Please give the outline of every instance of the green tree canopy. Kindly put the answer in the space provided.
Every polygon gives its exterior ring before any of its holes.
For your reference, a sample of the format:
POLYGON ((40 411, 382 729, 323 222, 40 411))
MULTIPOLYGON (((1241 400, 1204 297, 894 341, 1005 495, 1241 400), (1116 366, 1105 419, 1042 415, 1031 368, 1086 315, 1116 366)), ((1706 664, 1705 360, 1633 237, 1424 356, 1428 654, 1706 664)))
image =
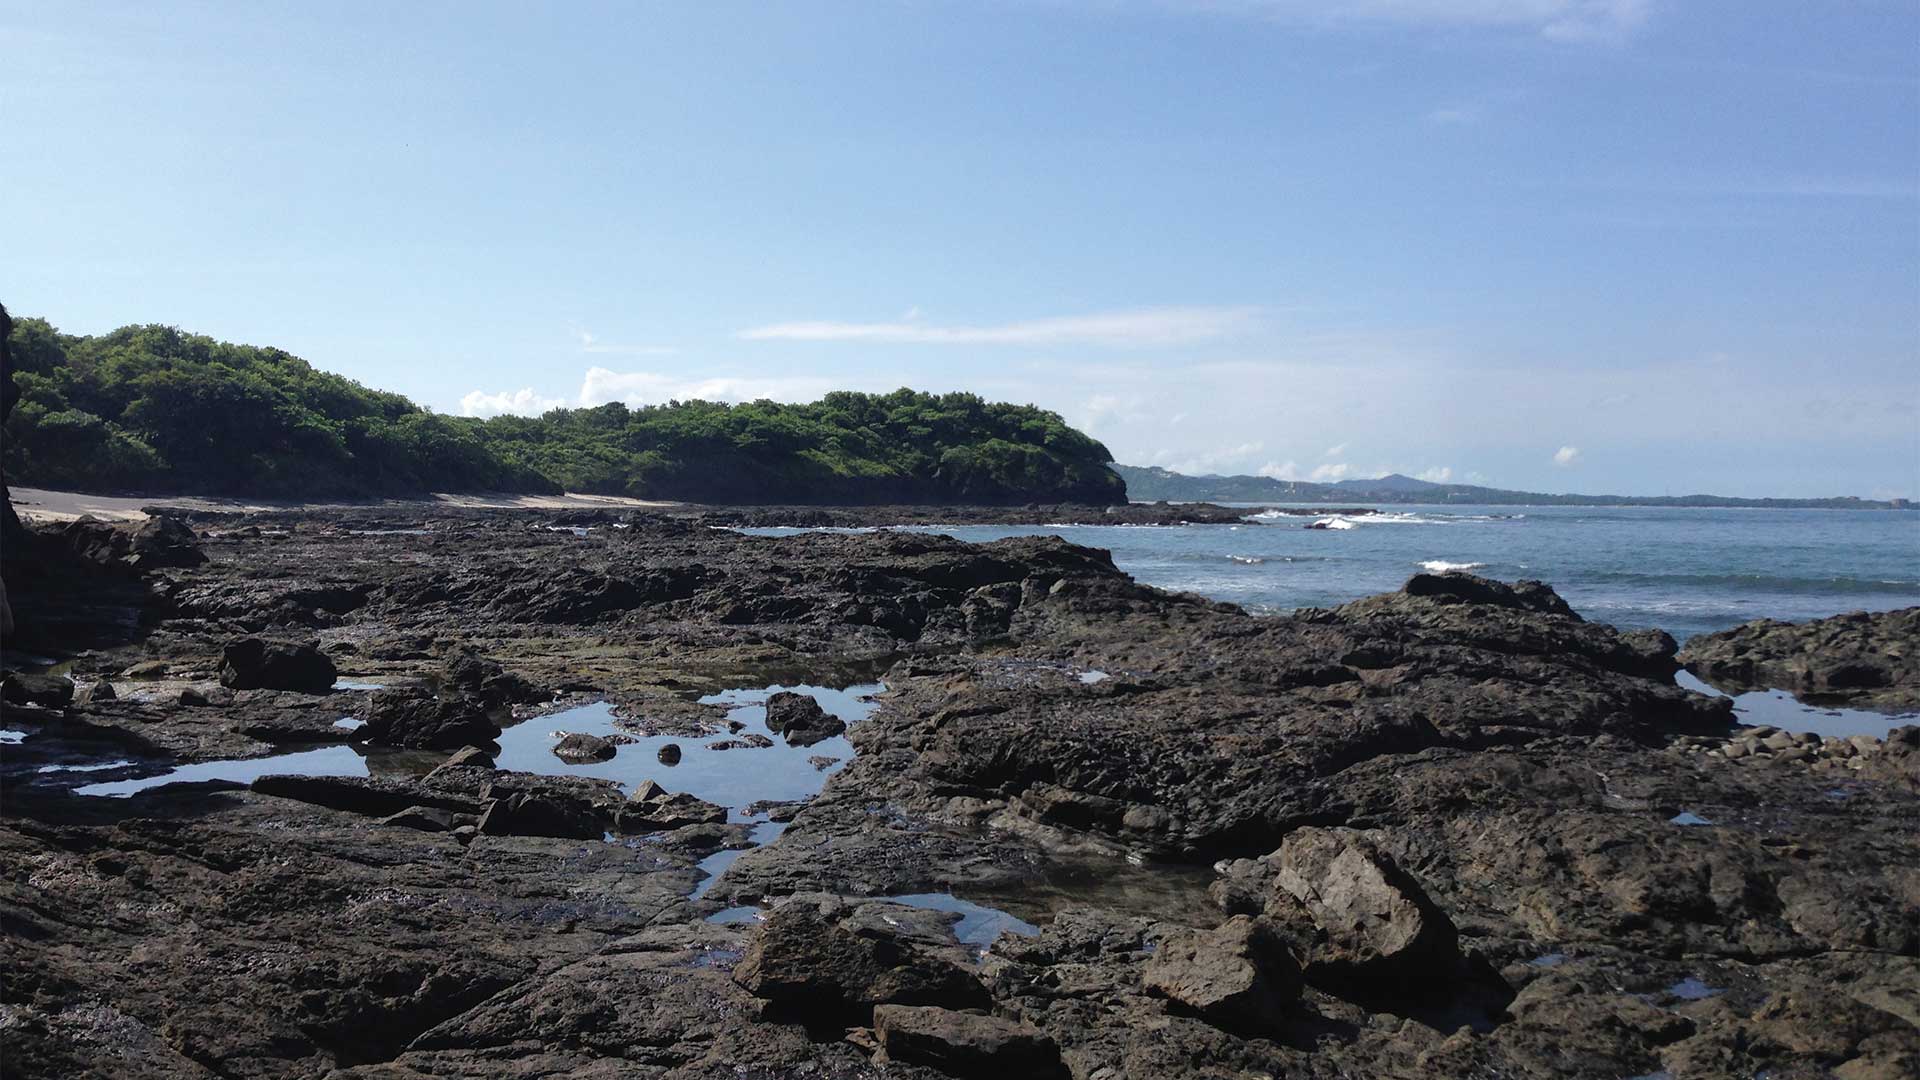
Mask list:
POLYGON ((157 325, 130 326, 96 337, 63 335, 42 319, 21 319, 12 334, 23 398, 5 427, 4 468, 19 483, 92 489, 298 497, 461 491, 581 492, 711 502, 1113 502, 1126 498, 1107 449, 1045 409, 986 401, 971 393, 930 394, 904 389, 883 395, 837 391, 809 404, 681 402, 632 408, 621 403, 483 420, 445 416, 314 367, 279 349, 231 344, 157 325))

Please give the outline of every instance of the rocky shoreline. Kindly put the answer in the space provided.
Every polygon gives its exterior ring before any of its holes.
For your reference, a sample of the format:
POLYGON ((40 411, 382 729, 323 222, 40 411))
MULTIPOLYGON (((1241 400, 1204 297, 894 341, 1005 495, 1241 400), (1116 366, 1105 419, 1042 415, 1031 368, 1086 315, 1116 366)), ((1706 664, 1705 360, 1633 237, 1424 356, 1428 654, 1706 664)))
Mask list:
MULTIPOLYGON (((339 511, 157 517, 137 530, 83 522, 8 543, 6 574, 17 625, 7 653, 65 661, 49 675, 8 677, 1 804, 1 1052, 7 1076, 663 1077, 1228 1076, 1914 1076, 1920 1052, 1920 727, 1840 748, 1737 726, 1729 702, 1680 689, 1675 671, 1770 657, 1741 638, 1689 644, 1583 621, 1546 585, 1423 573, 1397 592, 1277 619, 1135 584, 1102 552, 1035 537, 977 545, 911 532, 745 537, 727 526, 845 526, 982 520, 966 510, 698 509, 682 512, 339 511), (783 747, 829 761, 811 798, 724 806, 675 785, 696 760, 736 760, 744 783, 783 747), (764 721, 745 720, 715 698, 738 687, 883 685, 851 724, 805 693, 763 698, 764 721), (549 766, 510 769, 500 749, 603 701, 612 725, 556 739, 549 766), (153 786, 119 799, 75 791, 238 760, 258 777, 153 786), (354 755, 358 776, 287 775, 296 751, 354 755), (657 783, 622 786, 572 769, 630 762, 657 783)), ((1133 525, 1199 520, 1194 507, 1128 507, 1133 525)), ((1000 523, 1074 520, 1059 508, 1022 508, 1000 523)), ((1901 667, 1874 694, 1914 687, 1901 667)))

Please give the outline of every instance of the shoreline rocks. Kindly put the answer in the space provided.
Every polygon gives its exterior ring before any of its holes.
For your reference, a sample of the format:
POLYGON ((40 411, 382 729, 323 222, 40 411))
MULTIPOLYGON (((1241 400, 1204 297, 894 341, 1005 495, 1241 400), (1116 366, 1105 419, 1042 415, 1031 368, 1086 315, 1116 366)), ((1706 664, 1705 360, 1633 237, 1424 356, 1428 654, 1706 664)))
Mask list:
POLYGON ((1688 670, 1713 685, 1731 691, 1782 689, 1870 708, 1920 710, 1920 607, 1876 613, 1854 612, 1798 624, 1763 619, 1724 631, 1692 637, 1678 657, 1688 670))
POLYGON ((262 516, 198 541, 210 561, 111 579, 136 617, 69 624, 92 636, 72 667, 82 685, 135 669, 116 699, 74 703, 62 714, 26 706, 0 782, 0 914, 9 923, 7 1063, 26 1075, 115 1074, 129 1045, 161 1076, 335 1075, 363 1080, 551 1075, 1044 1075, 1079 1077, 1577 1075, 1903 1075, 1919 1062, 1920 911, 1910 871, 1920 858, 1920 730, 1766 769, 1741 764, 1816 748, 1737 727, 1729 704, 1676 688, 1672 639, 1585 622, 1546 586, 1440 574, 1334 609, 1270 618, 1137 585, 1100 553, 1041 538, 977 545, 910 533, 757 538, 650 515, 594 520, 590 537, 546 531, 542 514, 429 513, 367 510, 262 516), (719 760, 748 780, 761 759, 712 697, 749 685, 847 685, 882 678, 887 687, 814 797, 733 808, 785 824, 777 838, 684 791, 492 769, 497 726, 564 702, 607 701, 628 731, 744 744, 719 760), (224 645, 240 637, 309 638, 387 689, 354 695, 212 688, 224 645), (80 785, 310 747, 321 737, 371 741, 363 777, 264 776, 255 783, 168 784, 121 799, 71 795, 80 785), (343 702, 370 717, 359 733, 336 729, 343 702))

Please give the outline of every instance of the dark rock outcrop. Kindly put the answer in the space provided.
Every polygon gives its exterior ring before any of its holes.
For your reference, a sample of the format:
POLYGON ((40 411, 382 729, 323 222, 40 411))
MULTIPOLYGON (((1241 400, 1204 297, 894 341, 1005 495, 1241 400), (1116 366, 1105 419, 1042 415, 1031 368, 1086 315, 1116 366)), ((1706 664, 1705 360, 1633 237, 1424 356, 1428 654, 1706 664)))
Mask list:
POLYGON ((489 835, 600 839, 613 827, 620 803, 617 787, 610 782, 582 778, 541 776, 524 773, 496 773, 480 793, 483 805, 477 825, 480 833, 489 835))
POLYGON ((392 688, 374 692, 369 697, 363 736, 375 744, 421 749, 445 749, 492 742, 500 733, 500 727, 478 704, 459 697, 444 698, 429 691, 407 688, 392 688))
POLYGON ((33 705, 45 708, 64 709, 75 700, 75 683, 65 676, 12 673, 0 680, 0 700, 12 705, 33 705))
POLYGON ((605 738, 583 733, 565 733, 555 744, 552 751, 557 758, 574 763, 586 763, 610 760, 616 755, 618 748, 617 744, 605 738))
POLYGON ((1773 688, 1885 708, 1920 708, 1920 607, 1876 613, 1855 612, 1798 624, 1765 619, 1689 639, 1679 658, 1687 668, 1704 680, 1730 692, 1773 688))
POLYGON ((1057 1048, 1050 1037, 1029 1025, 996 1017, 931 1006, 884 1004, 873 1008, 874 1031, 884 1060, 930 1066, 952 1076, 991 1078, 1022 1077, 1043 1080, 1064 1075, 1057 1048))
POLYGON ((882 902, 856 902, 819 893, 788 897, 770 912, 732 974, 745 989, 795 1016, 819 1022, 865 1023, 880 1004, 936 1004, 949 1007, 981 1007, 989 1003, 987 992, 971 969, 971 957, 954 941, 946 916, 882 902))
POLYGON ((60 543, 76 558, 100 570, 134 575, 158 568, 201 566, 208 560, 193 529, 178 518, 157 515, 135 525, 113 524, 85 516, 68 523, 59 532, 60 543))
POLYGON ((825 711, 813 696, 783 690, 770 696, 765 704, 767 726, 782 735, 790 745, 809 746, 844 732, 847 726, 842 719, 825 711))
POLYGON ((552 697, 525 678, 507 670, 497 662, 469 651, 463 651, 450 660, 446 667, 446 684, 467 697, 489 707, 539 703, 552 697))
POLYGON ((331 659, 313 642, 247 637, 228 643, 223 651, 219 675, 221 684, 234 690, 255 689, 285 690, 316 694, 330 692, 338 673, 331 659))
POLYGON ((716 824, 726 821, 727 809, 689 794, 669 792, 650 779, 638 786, 618 810, 617 825, 622 832, 635 833, 670 830, 698 824, 716 824))

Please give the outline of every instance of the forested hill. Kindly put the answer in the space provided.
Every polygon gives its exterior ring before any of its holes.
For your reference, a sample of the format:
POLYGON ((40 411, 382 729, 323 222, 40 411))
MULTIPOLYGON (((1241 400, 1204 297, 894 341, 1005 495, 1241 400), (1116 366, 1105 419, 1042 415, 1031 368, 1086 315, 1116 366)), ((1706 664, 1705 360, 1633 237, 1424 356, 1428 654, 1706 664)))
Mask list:
POLYGON ((1127 483, 1130 495, 1138 501, 1353 504, 1358 503, 1415 504, 1645 506, 1856 509, 1885 509, 1906 506, 1905 500, 1881 501, 1850 497, 1814 498, 1742 498, 1707 495, 1655 496, 1552 494, 1507 490, 1464 484, 1436 483, 1395 474, 1371 479, 1352 479, 1329 483, 1290 481, 1261 476, 1190 476, 1154 467, 1114 465, 1127 483))
POLYGON ((314 367, 280 349, 224 343, 164 326, 130 326, 99 336, 65 336, 43 319, 18 319, 11 339, 21 400, 4 425, 4 467, 10 481, 21 484, 87 490, 306 498, 464 491, 579 492, 709 502, 873 503, 878 502, 1123 502, 1127 495, 1106 448, 1044 409, 983 401, 972 394, 931 395, 904 389, 883 395, 837 392, 811 404, 685 402, 631 409, 621 404, 484 420, 443 415, 314 367))

